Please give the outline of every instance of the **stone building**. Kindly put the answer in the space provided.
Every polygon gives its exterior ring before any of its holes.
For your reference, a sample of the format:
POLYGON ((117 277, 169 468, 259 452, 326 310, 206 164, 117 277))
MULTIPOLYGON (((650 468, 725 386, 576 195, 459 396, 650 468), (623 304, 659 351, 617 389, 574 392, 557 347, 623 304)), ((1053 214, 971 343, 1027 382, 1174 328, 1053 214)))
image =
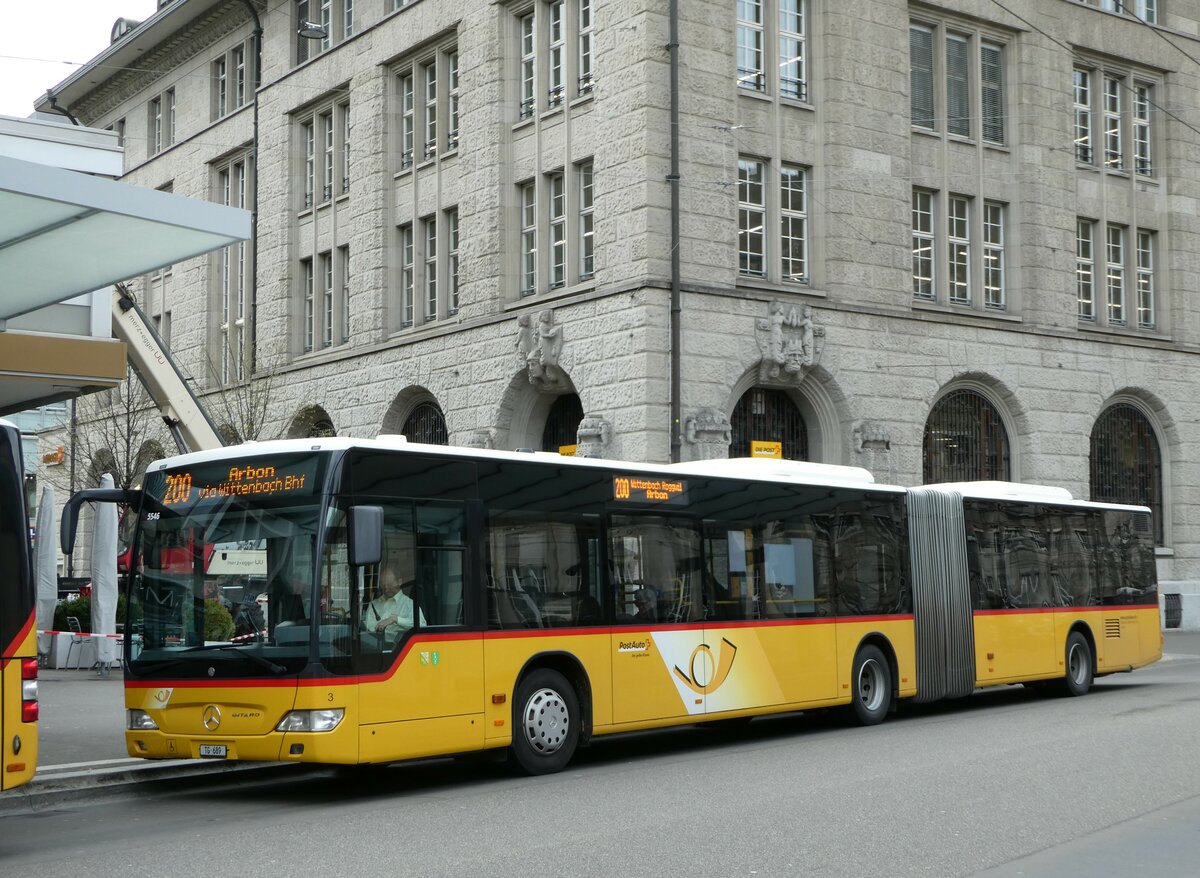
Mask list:
POLYGON ((285 435, 407 433, 410 438, 498 448, 579 446, 579 453, 651 461, 748 454, 752 440, 779 441, 784 457, 869 467, 879 480, 907 483, 982 478, 1054 483, 1086 498, 1145 502, 1156 510, 1163 580, 1200 580, 1197 448, 1200 408, 1190 375, 1200 353, 1197 268, 1200 143, 1200 3, 1195 0, 949 0, 458 0, 192 0, 164 3, 147 22, 117 22, 112 47, 50 91, 55 105, 89 125, 114 128, 124 138, 126 181, 254 209, 255 240, 141 279, 138 291, 179 358, 207 391, 272 374, 271 420, 285 435))

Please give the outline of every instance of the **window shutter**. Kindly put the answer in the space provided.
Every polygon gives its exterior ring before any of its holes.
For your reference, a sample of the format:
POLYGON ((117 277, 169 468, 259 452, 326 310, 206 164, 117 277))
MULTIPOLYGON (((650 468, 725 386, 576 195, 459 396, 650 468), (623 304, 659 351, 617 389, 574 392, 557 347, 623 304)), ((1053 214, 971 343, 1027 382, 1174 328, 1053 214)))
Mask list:
POLYGON ((948 133, 966 137, 970 137, 970 106, 968 72, 968 43, 966 38, 958 35, 948 35, 946 39, 947 129, 948 133))
POLYGON ((910 29, 910 72, 912 125, 933 130, 934 122, 933 56, 932 31, 913 25, 910 29))
POLYGON ((1002 50, 998 46, 983 44, 980 49, 982 105, 982 136, 984 141, 997 144, 1004 144, 1004 108, 1003 85, 1002 50))

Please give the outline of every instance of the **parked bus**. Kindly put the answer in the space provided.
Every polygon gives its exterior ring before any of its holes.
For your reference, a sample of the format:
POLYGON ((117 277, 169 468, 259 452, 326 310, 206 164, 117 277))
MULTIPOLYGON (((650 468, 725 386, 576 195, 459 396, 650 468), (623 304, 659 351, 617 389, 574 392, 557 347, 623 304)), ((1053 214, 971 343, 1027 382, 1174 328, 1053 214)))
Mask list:
POLYGON ((3 765, 0 775, 0 789, 7 790, 29 782, 36 770, 38 747, 38 671, 35 614, 35 593, 24 485, 24 470, 19 429, 14 424, 0 419, 0 651, 0 737, 3 765))
POLYGON ((64 518, 64 549, 69 550, 77 505, 87 499, 124 500, 139 512, 127 593, 126 693, 128 750, 133 756, 368 764, 505 747, 530 774, 559 770, 594 735, 843 705, 863 724, 880 723, 900 701, 962 697, 985 685, 1025 683, 1082 695, 1097 675, 1133 670, 1162 656, 1149 510, 1077 501, 1064 490, 995 483, 905 488, 877 485, 863 469, 780 461, 714 461, 663 465, 332 438, 265 443, 180 456, 152 464, 140 492, 75 495, 64 518), (201 547, 214 544, 258 546, 269 599, 262 629, 250 636, 216 625, 212 595, 233 583, 212 574, 201 547), (191 564, 178 563, 183 546, 193 547, 191 564))

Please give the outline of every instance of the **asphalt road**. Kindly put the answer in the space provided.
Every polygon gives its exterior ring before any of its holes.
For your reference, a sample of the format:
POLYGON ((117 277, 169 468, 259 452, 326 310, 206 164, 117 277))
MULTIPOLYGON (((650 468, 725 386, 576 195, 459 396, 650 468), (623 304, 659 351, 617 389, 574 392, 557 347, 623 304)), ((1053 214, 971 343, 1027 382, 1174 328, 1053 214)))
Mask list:
POLYGON ((1192 876, 1200 859, 1200 760, 1195 757, 1200 722, 1200 635, 1168 635, 1169 659, 1149 669, 1103 680, 1083 699, 1044 698, 1014 687, 981 692, 958 703, 909 708, 878 728, 848 726, 835 714, 761 719, 735 732, 698 727, 600 740, 563 774, 534 779, 513 777, 503 766, 443 760, 349 773, 306 772, 262 782, 239 776, 205 788, 180 790, 161 784, 124 799, 0 818, 0 859, 6 874, 162 875, 166 872, 236 873, 241 876, 306 874, 386 875, 783 875, 1192 876))

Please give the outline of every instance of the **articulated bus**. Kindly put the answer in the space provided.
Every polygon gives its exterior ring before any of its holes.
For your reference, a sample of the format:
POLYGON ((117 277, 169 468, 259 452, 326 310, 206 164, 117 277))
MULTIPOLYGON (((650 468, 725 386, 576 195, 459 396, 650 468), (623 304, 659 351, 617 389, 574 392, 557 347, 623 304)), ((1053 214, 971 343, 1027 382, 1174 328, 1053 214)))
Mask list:
POLYGON ((736 460, 655 465, 419 445, 384 436, 378 440, 318 439, 265 443, 174 457, 151 465, 140 492, 81 492, 64 515, 64 549, 69 549, 78 504, 97 499, 130 501, 138 515, 125 618, 127 745, 132 756, 366 764, 506 748, 520 769, 534 774, 560 770, 594 735, 843 705, 862 724, 880 723, 901 701, 962 697, 985 685, 1023 683, 1081 696, 1098 676, 1141 667, 1162 656, 1152 531, 1148 509, 1077 501, 1061 489, 990 483, 903 488, 879 485, 863 469, 793 462, 736 460), (213 594, 265 590, 266 615, 254 631, 235 631, 213 594), (203 546, 244 545, 264 554, 255 577, 211 573, 203 546), (190 566, 177 554, 192 546, 190 566))
POLYGON ((32 778, 37 765, 38 673, 35 615, 35 594, 24 486, 24 471, 19 429, 11 423, 0 419, 0 651, 0 743, 3 765, 0 775, 0 791, 23 785, 32 778))

